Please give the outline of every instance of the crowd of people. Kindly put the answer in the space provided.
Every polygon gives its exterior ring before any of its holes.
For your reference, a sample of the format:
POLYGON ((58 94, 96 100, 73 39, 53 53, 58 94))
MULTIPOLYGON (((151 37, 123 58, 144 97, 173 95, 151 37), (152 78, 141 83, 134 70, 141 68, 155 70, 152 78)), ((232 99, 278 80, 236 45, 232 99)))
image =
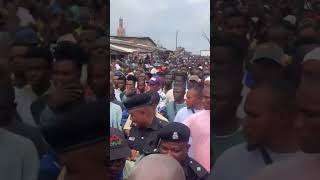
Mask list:
POLYGON ((106 46, 108 32, 107 21, 108 8, 106 2, 97 0, 89 1, 57 0, 0 0, 0 51, 0 74, 0 117, 1 121, 0 136, 0 179, 7 180, 39 180, 63 179, 67 180, 80 179, 105 179, 105 168, 103 161, 105 157, 106 137, 106 127, 108 100, 108 64, 106 60, 109 56, 106 46))
POLYGON ((210 61, 209 57, 194 56, 187 55, 178 51, 166 56, 152 56, 148 55, 142 56, 125 57, 120 60, 114 58, 111 62, 110 97, 110 146, 111 172, 109 178, 114 180, 129 179, 142 179, 153 176, 156 179, 165 175, 167 179, 186 179, 203 180, 208 177, 210 170, 210 69, 210 61), (161 156, 161 154, 170 155, 172 160, 171 164, 167 164, 171 161, 165 158, 169 156, 161 156))
POLYGON ((213 13, 212 48, 213 106, 212 128, 211 130, 212 166, 209 179, 218 180, 245 180, 250 179, 254 180, 297 179, 319 179, 320 173, 315 169, 319 169, 319 127, 317 109, 320 103, 318 89, 320 51, 320 20, 319 1, 296 1, 282 0, 276 1, 268 0, 258 1, 254 0, 240 1, 227 0, 229 1, 216 1, 213 13))
POLYGON ((101 0, 84 1, 64 0, 0 0, 0 179, 9 180, 75 180, 87 179, 138 180, 144 179, 189 180, 231 180, 318 179, 320 144, 319 98, 320 56, 320 2, 316 0, 297 1, 283 0, 226 0, 213 2, 211 38, 211 57, 191 56, 179 48, 171 54, 136 55, 110 58, 107 46, 109 32, 107 22, 108 7, 106 2, 101 0), (110 137, 105 138, 110 127, 110 137))

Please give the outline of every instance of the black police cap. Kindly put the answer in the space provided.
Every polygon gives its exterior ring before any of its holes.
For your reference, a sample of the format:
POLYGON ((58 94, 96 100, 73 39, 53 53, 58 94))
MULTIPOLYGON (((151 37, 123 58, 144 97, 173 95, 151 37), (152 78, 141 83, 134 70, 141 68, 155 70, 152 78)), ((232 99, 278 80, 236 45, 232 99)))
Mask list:
POLYGON ((162 141, 177 142, 188 142, 190 137, 190 129, 185 125, 181 123, 175 122, 171 122, 163 128, 159 130, 159 137, 162 141))
POLYGON ((151 105, 152 103, 151 99, 151 95, 146 93, 141 93, 143 94, 134 95, 133 97, 129 98, 123 103, 125 107, 129 110, 135 108, 151 105))

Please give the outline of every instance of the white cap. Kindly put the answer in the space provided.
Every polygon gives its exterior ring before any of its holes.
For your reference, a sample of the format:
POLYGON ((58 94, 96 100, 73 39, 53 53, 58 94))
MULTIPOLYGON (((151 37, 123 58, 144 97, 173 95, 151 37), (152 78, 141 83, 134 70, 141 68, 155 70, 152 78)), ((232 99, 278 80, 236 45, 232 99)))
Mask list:
POLYGON ((287 16, 283 18, 284 20, 292 24, 293 25, 295 25, 297 20, 295 16, 291 15, 287 15, 287 16))
POLYGON ((316 47, 318 48, 315 48, 306 54, 303 59, 302 63, 304 63, 309 60, 315 60, 320 61, 320 47, 316 47))
POLYGON ((205 81, 210 81, 210 76, 206 78, 205 81))

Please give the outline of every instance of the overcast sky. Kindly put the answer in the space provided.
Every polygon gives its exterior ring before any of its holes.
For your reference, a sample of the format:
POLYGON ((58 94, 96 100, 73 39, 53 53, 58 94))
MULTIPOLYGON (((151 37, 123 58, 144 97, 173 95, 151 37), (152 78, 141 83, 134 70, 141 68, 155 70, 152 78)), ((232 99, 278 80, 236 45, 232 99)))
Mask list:
POLYGON ((197 54, 199 54, 201 50, 209 50, 210 46, 207 40, 201 35, 203 30, 209 37, 210 29, 210 0, 110 0, 110 31, 111 35, 116 35, 116 31, 118 26, 118 21, 121 16, 124 20, 124 24, 127 36, 144 36, 151 37, 155 42, 159 40, 165 48, 173 50, 175 49, 175 38, 176 30, 179 30, 178 39, 178 46, 182 46, 187 50, 197 54))

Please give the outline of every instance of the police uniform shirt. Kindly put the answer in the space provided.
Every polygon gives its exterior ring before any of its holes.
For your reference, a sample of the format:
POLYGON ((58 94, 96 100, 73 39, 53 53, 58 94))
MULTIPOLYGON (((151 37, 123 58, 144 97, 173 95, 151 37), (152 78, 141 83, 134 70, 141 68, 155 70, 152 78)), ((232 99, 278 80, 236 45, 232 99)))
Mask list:
POLYGON ((209 175, 209 174, 204 167, 199 164, 198 162, 193 159, 189 157, 187 157, 184 164, 183 165, 184 173, 185 171, 186 180, 206 180, 209 175))
MULTIPOLYGON (((187 143, 190 137, 190 129, 185 125, 181 123, 175 122, 171 122, 164 128, 160 130, 159 131, 159 137, 161 141, 174 142, 178 142, 187 143)), ((206 169, 193 159, 187 156, 182 166, 184 170, 186 178, 186 180, 205 180, 209 175, 206 169)), ((158 149, 156 153, 160 153, 160 149, 158 149)))
POLYGON ((168 124, 168 123, 155 117, 153 120, 152 124, 147 128, 141 128, 137 126, 132 127, 130 131, 128 139, 129 145, 131 149, 134 149, 140 152, 140 154, 144 154, 147 155, 153 153, 154 149, 156 149, 159 141, 158 134, 158 130, 162 128, 166 125, 168 124))

